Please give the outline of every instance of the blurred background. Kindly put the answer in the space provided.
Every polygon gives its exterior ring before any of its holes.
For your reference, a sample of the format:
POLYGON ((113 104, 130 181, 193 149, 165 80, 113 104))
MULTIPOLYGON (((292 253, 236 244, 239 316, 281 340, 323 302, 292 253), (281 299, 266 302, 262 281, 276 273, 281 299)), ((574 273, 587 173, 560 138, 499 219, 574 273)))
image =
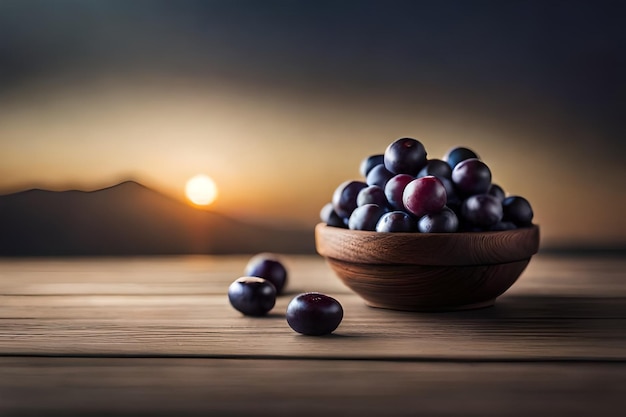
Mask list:
POLYGON ((525 196, 533 206, 545 246, 626 246, 625 141, 626 65, 626 1, 278 1, 274 0, 192 1, 0 0, 0 195, 31 188, 95 190, 130 179, 183 201, 186 180, 200 172, 213 178, 220 194, 208 209, 257 223, 311 229, 319 220, 319 211, 341 181, 359 178, 359 162, 368 155, 382 152, 390 142, 405 135, 422 141, 430 158, 441 158, 450 147, 461 145, 474 149, 491 168, 495 181, 509 193, 525 196))

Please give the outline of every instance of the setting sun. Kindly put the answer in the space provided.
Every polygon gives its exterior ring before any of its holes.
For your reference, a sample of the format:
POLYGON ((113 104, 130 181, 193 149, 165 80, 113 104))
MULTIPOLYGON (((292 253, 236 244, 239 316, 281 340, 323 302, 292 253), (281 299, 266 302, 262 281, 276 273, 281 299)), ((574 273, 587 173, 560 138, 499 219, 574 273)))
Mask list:
POLYGON ((193 203, 197 205, 204 206, 210 205, 217 197, 218 191, 215 182, 207 175, 200 174, 193 177, 186 182, 185 193, 188 199, 193 203))

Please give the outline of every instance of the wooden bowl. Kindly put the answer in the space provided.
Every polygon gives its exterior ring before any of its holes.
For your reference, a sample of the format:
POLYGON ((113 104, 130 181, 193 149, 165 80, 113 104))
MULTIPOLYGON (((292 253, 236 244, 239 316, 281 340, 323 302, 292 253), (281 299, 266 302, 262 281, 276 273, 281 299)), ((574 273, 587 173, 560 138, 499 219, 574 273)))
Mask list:
POLYGON ((421 311, 444 311, 480 308, 493 305, 496 298, 505 292, 520 276, 539 247, 539 227, 534 226, 507 231, 452 233, 387 233, 351 230, 328 226, 322 222, 315 227, 316 248, 341 280, 370 306, 398 310, 421 311))

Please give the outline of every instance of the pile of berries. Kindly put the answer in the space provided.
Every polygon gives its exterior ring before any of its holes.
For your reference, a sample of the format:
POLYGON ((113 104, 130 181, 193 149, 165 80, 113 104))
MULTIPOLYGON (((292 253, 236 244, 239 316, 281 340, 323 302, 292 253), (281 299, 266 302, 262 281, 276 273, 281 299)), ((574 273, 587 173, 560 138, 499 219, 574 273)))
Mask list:
POLYGON ((531 205, 524 197, 513 195, 507 196, 502 187, 493 183, 491 170, 473 150, 463 147, 456 147, 448 151, 442 159, 428 159, 426 150, 418 140, 411 138, 401 138, 390 144, 382 154, 368 156, 361 162, 360 169, 363 179, 345 181, 336 188, 331 201, 324 206, 320 213, 321 220, 330 226, 360 230, 384 232, 406 232, 439 233, 510 230, 531 225, 533 216, 531 205))

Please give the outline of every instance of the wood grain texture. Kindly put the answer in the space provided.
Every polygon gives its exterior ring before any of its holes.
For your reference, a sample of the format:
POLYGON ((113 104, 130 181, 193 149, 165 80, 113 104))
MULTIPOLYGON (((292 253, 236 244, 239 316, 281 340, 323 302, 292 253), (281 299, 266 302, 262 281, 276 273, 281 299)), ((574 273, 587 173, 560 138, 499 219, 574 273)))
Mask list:
POLYGON ((371 306, 408 311, 440 311, 463 310, 489 306, 515 282, 526 267, 532 255, 537 252, 539 243, 539 230, 537 226, 500 232, 437 234, 405 233, 381 233, 350 230, 327 226, 321 223, 316 226, 316 243, 318 252, 327 259, 328 263, 340 279, 371 306))
MULTIPOLYGON (((297 335, 287 325, 283 314, 286 303, 283 299, 277 312, 263 319, 242 317, 220 301, 189 303, 187 308, 173 307, 165 302, 146 306, 112 306, 105 300, 92 300, 93 307, 56 308, 56 315, 66 317, 3 319, 0 323, 0 355, 175 356, 204 357, 357 359, 481 361, 621 361, 626 360, 626 321, 623 298, 603 300, 605 306, 598 312, 599 301, 593 299, 509 298, 497 303, 493 308, 460 313, 409 313, 369 308, 354 296, 340 299, 346 312, 344 320, 333 335, 315 338, 297 335), (552 311, 551 315, 544 314, 545 310, 552 311)), ((38 317, 40 310, 34 308, 30 315, 38 317)))
POLYGON ((436 360, 620 360, 626 359, 626 262, 622 260, 552 258, 539 255, 531 262, 519 281, 490 308, 472 311, 439 313, 412 313, 369 308, 345 287, 320 257, 288 257, 290 279, 285 296, 280 296, 273 312, 266 318, 244 318, 227 303, 226 289, 245 266, 247 258, 189 258, 61 261, 27 260, 2 262, 0 288, 4 295, 0 296, 0 355, 108 355, 309 358, 436 360), (322 291, 337 298, 344 306, 345 318, 333 336, 318 338, 299 336, 288 327, 284 315, 288 302, 297 292, 322 291))
POLYGON ((342 281, 370 305, 376 307, 412 311, 442 311, 463 310, 491 306, 500 295, 513 285, 528 264, 529 259, 515 262, 490 265, 450 266, 441 266, 357 264, 328 258, 328 263, 342 281))
MULTIPOLYGON (((192 256, 129 257, 117 258, 98 257, 87 258, 0 258, 0 295, 139 295, 143 296, 158 295, 182 295, 225 294, 229 285, 237 278, 243 275, 249 256, 192 256)), ((289 271, 289 279, 286 290, 292 293, 317 288, 327 291, 347 291, 319 256, 283 255, 281 259, 289 271)))
POLYGON ((266 318, 246 318, 228 306, 226 287, 243 272, 248 257, 192 257, 97 259, 0 259, 0 416, 82 416, 317 415, 322 414, 375 416, 379 415, 504 416, 549 415, 553 416, 622 415, 626 386, 626 259, 616 258, 565 258, 538 254, 519 279, 491 308, 445 313, 416 313, 370 308, 344 285, 320 256, 285 257, 291 275, 285 296, 279 297, 275 310, 266 318), (314 290, 325 292, 341 301, 345 318, 333 336, 309 337, 296 334, 287 326, 284 314, 288 302, 296 293, 314 290))
POLYGON ((332 415, 387 416, 548 416, 622 416, 626 397, 626 364, 569 364, 497 363, 489 364, 368 362, 350 361, 253 360, 137 358, 0 358, 0 416, 239 416, 309 416, 332 415))
MULTIPOLYGON (((109 295, 203 295, 207 294, 224 295, 229 284, 241 275, 249 257, 243 256, 174 256, 166 257, 108 258, 0 258, 0 295, 72 295, 76 296, 109 295)), ((626 295, 626 258, 582 257, 569 257, 540 254, 534 257, 521 277, 507 294, 514 292, 561 296, 612 297, 626 295)), ((320 256, 286 256, 282 259, 288 267, 290 278, 287 291, 293 294, 300 291, 317 290, 346 293, 350 293, 320 256)))
POLYGON ((394 264, 459 266, 507 263, 528 259, 539 250, 539 227, 535 226, 508 231, 463 233, 434 233, 430 234, 414 233, 385 233, 351 230, 327 226, 322 222, 315 228, 316 249, 322 256, 356 264, 394 264))

